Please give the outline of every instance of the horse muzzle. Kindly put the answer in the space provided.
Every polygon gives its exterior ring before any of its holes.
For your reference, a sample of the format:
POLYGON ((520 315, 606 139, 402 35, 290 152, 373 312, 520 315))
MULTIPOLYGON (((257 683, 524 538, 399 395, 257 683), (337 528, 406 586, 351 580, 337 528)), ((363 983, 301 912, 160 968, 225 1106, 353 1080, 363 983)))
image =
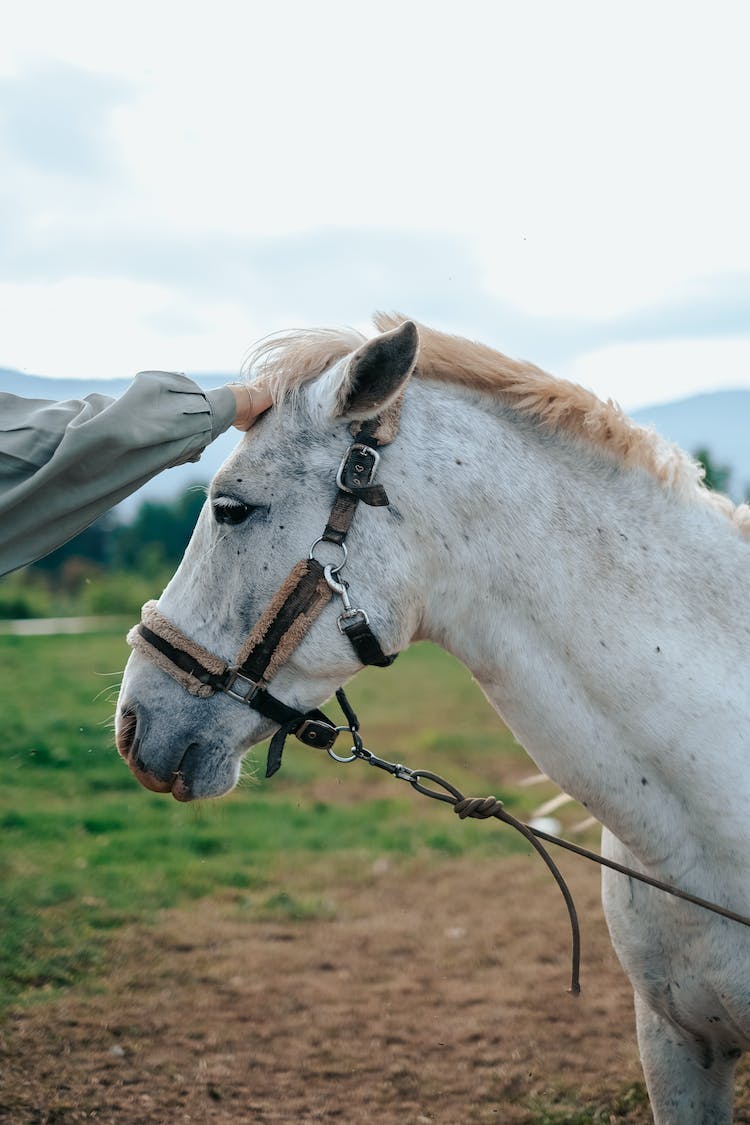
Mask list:
POLYGON ((188 802, 196 799, 222 796, 233 788, 239 776, 239 755, 210 751, 193 742, 172 747, 159 746, 158 751, 149 745, 148 726, 135 707, 126 706, 117 711, 115 739, 118 751, 139 783, 151 792, 170 793, 177 801, 188 802))
POLYGON ((118 713, 116 724, 116 745, 119 753, 141 785, 151 791, 161 793, 172 792, 178 800, 188 800, 190 796, 183 796, 185 788, 179 768, 162 775, 147 767, 140 755, 140 739, 138 729, 138 716, 134 710, 125 709, 118 713))

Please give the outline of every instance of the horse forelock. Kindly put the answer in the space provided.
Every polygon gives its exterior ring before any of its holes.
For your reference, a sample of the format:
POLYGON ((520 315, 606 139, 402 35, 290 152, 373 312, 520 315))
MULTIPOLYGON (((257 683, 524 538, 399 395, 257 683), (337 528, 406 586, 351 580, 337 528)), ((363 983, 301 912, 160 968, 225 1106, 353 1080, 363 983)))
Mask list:
MULTIPOLYGON (((545 428, 585 442, 625 467, 645 470, 684 500, 702 503, 726 516, 746 538, 750 538, 750 507, 746 504, 734 505, 729 498, 705 488, 703 468, 684 451, 653 430, 635 424, 613 400, 604 401, 582 386, 553 376, 530 363, 512 359, 486 345, 418 324, 420 344, 415 376, 454 384, 498 396, 517 412, 535 420, 545 428)), ((355 329, 320 329, 285 332, 266 338, 249 353, 244 366, 251 378, 264 377, 268 382, 275 403, 280 403, 361 346, 367 338, 355 329)), ((409 318, 400 314, 378 312, 373 319, 376 327, 381 333, 397 327, 409 318)))
POLYGON ((275 403, 279 404, 289 397, 293 397, 304 384, 318 377, 336 363, 360 347, 367 339, 354 329, 320 329, 294 330, 270 336, 262 340, 250 351, 242 367, 251 380, 262 378, 267 384, 275 403))

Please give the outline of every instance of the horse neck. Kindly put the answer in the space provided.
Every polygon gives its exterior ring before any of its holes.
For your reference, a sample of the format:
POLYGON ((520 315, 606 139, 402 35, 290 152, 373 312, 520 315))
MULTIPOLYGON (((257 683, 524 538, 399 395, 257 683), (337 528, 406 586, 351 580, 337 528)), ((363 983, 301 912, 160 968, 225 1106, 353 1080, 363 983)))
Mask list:
POLYGON ((739 741, 747 724, 750 687, 743 657, 750 635, 750 617, 742 599, 739 579, 748 547, 724 521, 697 504, 679 503, 650 475, 616 466, 600 453, 543 433, 534 424, 475 400, 433 387, 429 432, 417 439, 421 448, 438 448, 448 470, 420 510, 429 514, 420 528, 420 540, 427 543, 424 615, 420 635, 441 644, 469 666, 486 695, 536 762, 652 867, 674 855, 674 837, 684 823, 716 814, 726 820, 727 793, 748 790, 739 741), (451 419, 449 425, 435 429, 435 418, 451 419))

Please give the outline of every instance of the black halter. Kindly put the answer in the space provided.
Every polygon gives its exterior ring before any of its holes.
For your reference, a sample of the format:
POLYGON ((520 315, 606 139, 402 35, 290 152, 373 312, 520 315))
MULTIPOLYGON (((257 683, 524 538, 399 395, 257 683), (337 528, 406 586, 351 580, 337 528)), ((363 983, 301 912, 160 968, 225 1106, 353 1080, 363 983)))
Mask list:
POLYGON ((158 612, 154 603, 146 603, 141 622, 130 631, 127 641, 194 694, 207 696, 219 691, 248 706, 280 726, 270 743, 266 771, 268 778, 280 768, 285 740, 291 734, 307 745, 330 750, 340 732, 351 727, 335 725, 320 709, 303 712, 288 705, 268 692, 266 684, 297 647, 315 618, 334 593, 342 598, 343 610, 337 621, 341 633, 349 639, 362 665, 389 666, 397 654, 386 656, 370 627, 366 612, 351 607, 347 583, 339 579, 346 557, 346 537, 360 501, 371 506, 387 506, 389 502, 384 487, 374 482, 384 441, 376 435, 381 421, 377 417, 360 425, 355 434, 355 440, 343 457, 337 475, 337 493, 325 529, 310 549, 309 557, 294 568, 249 637, 234 664, 228 664, 192 641, 158 612), (344 559, 336 566, 321 564, 315 557, 315 549, 321 541, 341 547, 344 559))

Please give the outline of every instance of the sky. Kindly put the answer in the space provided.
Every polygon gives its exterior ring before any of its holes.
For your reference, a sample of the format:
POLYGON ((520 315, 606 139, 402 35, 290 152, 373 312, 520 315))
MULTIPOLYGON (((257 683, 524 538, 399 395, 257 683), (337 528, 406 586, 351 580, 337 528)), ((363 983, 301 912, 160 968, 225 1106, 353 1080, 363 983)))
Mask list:
POLYGON ((375 309, 398 310, 437 328, 470 336, 584 385, 630 409, 710 390, 750 385, 750 148, 748 141, 750 9, 743 0, 492 2, 228 0, 204 3, 11 0, 3 6, 0 42, 0 365, 36 374, 101 379, 153 368, 237 375, 249 346, 270 332, 308 326, 349 324, 368 332, 375 309))

